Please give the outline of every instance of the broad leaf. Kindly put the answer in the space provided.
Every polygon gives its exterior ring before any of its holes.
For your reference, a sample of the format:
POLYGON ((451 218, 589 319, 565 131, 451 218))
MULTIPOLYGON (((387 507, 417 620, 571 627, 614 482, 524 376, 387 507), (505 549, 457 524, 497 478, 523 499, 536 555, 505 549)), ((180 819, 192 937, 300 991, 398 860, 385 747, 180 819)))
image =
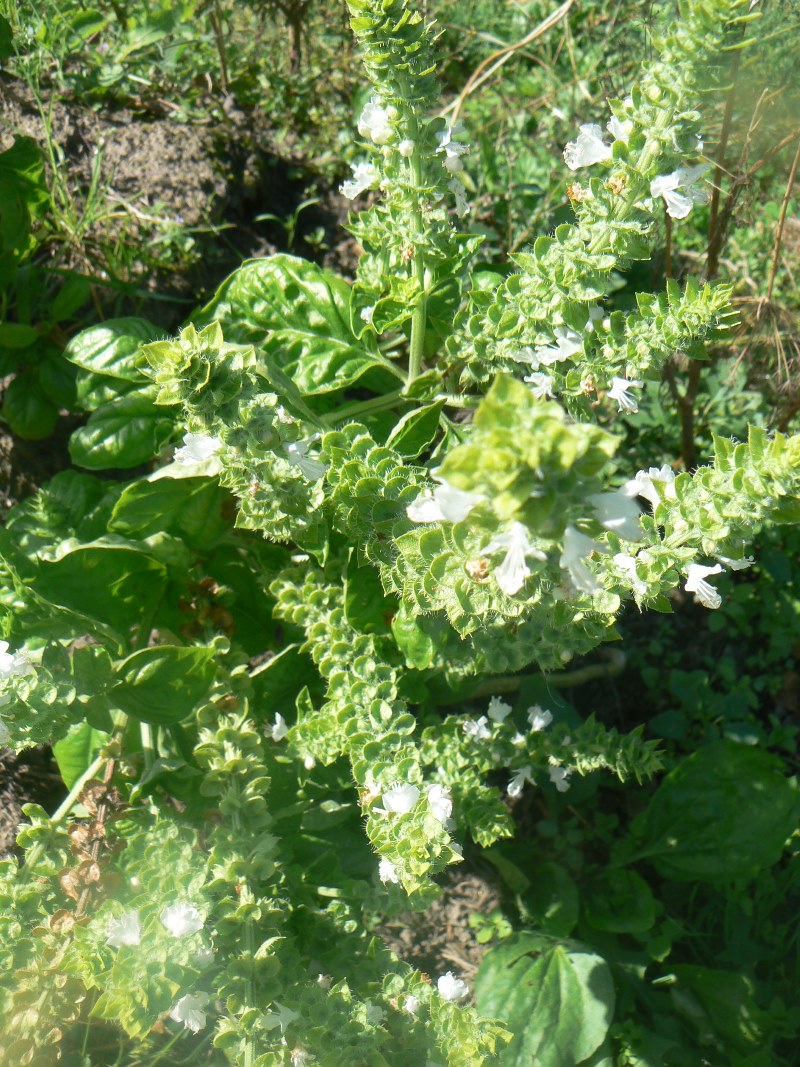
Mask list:
POLYGON ((144 722, 163 725, 174 724, 193 713, 206 695, 215 675, 215 648, 201 647, 184 647, 164 645, 140 650, 123 660, 116 671, 120 681, 111 691, 111 699, 120 710, 144 722))
POLYGON ((727 740, 704 746, 683 761, 664 779, 645 812, 636 819, 635 827, 646 844, 638 856, 648 858, 664 877, 688 881, 717 882, 754 877, 759 871, 779 862, 786 840, 795 827, 798 804, 795 793, 785 777, 782 761, 759 749, 727 740))
POLYGON ((354 383, 373 367, 386 365, 386 361, 364 341, 359 341, 351 329, 349 320, 350 286, 331 271, 295 257, 282 255, 247 262, 226 280, 209 304, 191 319, 198 328, 219 320, 225 341, 252 345, 271 354, 304 395, 322 394, 342 389, 354 383))
POLYGON ((61 777, 69 790, 89 767, 98 752, 109 739, 109 734, 95 729, 86 722, 73 724, 66 735, 54 744, 53 751, 61 777))
POLYGON ((148 387, 143 389, 135 389, 101 406, 93 412, 85 426, 81 427, 71 435, 69 447, 71 457, 77 465, 90 469, 109 469, 134 467, 146 462, 158 454, 174 433, 174 419, 166 409, 156 407, 152 400, 153 390, 148 387))
POLYGON ((393 449, 405 457, 412 459, 417 457, 433 442, 439 427, 439 419, 444 403, 440 400, 407 413, 400 420, 392 431, 386 443, 388 447, 393 449))
POLYGON ((107 321, 100 325, 87 328, 72 338, 64 352, 65 358, 84 370, 134 382, 144 382, 148 380, 137 364, 136 354, 141 344, 154 340, 164 332, 144 318, 127 317, 107 321))
POLYGON ((208 547, 225 534, 230 525, 223 515, 223 508, 230 498, 214 479, 203 477, 168 477, 160 471, 148 478, 136 481, 123 490, 114 509, 109 525, 111 531, 127 536, 145 537, 163 531, 180 535, 187 544, 197 547, 208 547))
POLYGON ((50 435, 54 429, 58 416, 57 410, 42 388, 37 375, 31 372, 26 372, 16 377, 7 387, 4 394, 1 414, 13 431, 20 437, 30 440, 39 440, 50 435))
POLYGON ((505 1067, 575 1067, 591 1057, 602 1045, 613 1017, 615 1000, 614 985, 609 967, 603 959, 588 948, 569 942, 559 942, 534 933, 522 933, 504 942, 486 955, 476 978, 475 991, 478 1007, 482 1014, 500 1019, 515 1035, 498 1061, 505 1067))

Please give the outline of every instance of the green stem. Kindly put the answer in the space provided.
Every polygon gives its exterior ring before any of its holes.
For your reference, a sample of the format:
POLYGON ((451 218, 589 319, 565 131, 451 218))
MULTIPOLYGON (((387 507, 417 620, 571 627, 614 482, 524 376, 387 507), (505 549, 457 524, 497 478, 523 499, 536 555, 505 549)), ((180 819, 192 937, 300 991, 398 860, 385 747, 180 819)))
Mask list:
POLYGON ((320 421, 326 425, 333 425, 350 418, 371 412, 383 410, 393 407, 403 396, 403 391, 399 389, 378 397, 373 397, 363 401, 357 401, 339 408, 334 411, 320 417, 320 421))
POLYGON ((412 210, 412 218, 414 242, 414 275, 418 288, 416 303, 412 315, 409 361, 407 384, 413 382, 420 374, 423 355, 427 315, 427 297, 425 293, 425 269, 424 254, 420 248, 421 240, 424 234, 424 223, 419 198, 421 194, 422 177, 421 160, 418 138, 416 138, 415 149, 410 161, 415 206, 412 210))

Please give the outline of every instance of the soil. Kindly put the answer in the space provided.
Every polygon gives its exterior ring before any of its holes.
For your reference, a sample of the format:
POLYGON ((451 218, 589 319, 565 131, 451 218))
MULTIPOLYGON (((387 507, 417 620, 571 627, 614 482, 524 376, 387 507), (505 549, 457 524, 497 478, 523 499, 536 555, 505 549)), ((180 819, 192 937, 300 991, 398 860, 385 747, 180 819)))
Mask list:
POLYGON ((19 824, 25 820, 22 810, 23 804, 36 803, 52 813, 66 793, 51 753, 46 746, 25 751, 17 756, 0 749, 0 860, 13 853, 16 834, 19 824))

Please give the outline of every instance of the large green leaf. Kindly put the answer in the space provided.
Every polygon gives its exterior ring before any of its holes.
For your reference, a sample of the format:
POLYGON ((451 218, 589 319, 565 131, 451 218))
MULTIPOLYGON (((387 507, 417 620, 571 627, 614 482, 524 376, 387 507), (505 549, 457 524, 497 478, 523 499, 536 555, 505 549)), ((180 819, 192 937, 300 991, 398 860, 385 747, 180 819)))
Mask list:
POLYGON ((87 423, 72 434, 69 445, 71 457, 77 465, 90 469, 130 468, 145 463, 158 454, 174 433, 174 420, 168 409, 156 407, 152 399, 154 392, 152 386, 140 389, 135 389, 104 404, 91 414, 87 423))
POLYGON ((588 948, 573 942, 561 942, 535 933, 521 933, 505 941, 486 955, 476 978, 475 991, 478 1007, 482 1014, 500 1019, 515 1036, 500 1056, 502 1067, 576 1067, 594 1054, 602 1045, 613 1017, 615 1000, 614 985, 609 967, 603 959, 588 948))
POLYGON ((786 840, 795 827, 798 805, 796 794, 785 777, 783 762, 760 749, 726 740, 704 746, 679 764, 662 782, 644 814, 638 817, 633 827, 645 845, 636 856, 648 858, 663 876, 686 881, 720 882, 751 877, 780 860, 786 840))
POLYGON ((125 488, 116 504, 109 525, 111 531, 127 536, 145 537, 163 531, 179 534, 190 545, 201 548, 210 546, 229 529, 230 524, 223 515, 223 508, 229 499, 227 493, 220 488, 216 480, 205 477, 170 477, 160 471, 148 478, 138 480, 125 488))
POLYGON ((219 320, 226 341, 253 345, 258 349, 269 352, 305 395, 321 394, 342 389, 352 384, 373 367, 386 365, 386 361, 365 341, 359 341, 350 327, 350 286, 333 272, 296 257, 281 254, 247 262, 224 282, 211 301, 191 320, 199 328, 219 320))
POLYGON ((147 375, 137 365, 136 354, 141 344, 152 341, 163 335, 163 331, 145 319, 134 317, 126 317, 110 320, 82 331, 71 340, 64 352, 65 358, 86 371, 135 382, 144 382, 148 380, 147 375))
POLYGON ((54 744, 53 751, 61 776, 69 790, 91 764, 97 753, 109 739, 109 734, 95 729, 86 722, 72 724, 66 735, 54 744))
POLYGON ((215 649, 206 647, 185 647, 164 645, 137 651, 121 662, 116 673, 121 681, 111 689, 110 699, 123 712, 145 722, 163 725, 175 724, 193 712, 206 695, 213 680, 216 669, 214 661, 215 649))
POLYGON ((0 154, 0 253, 24 253, 36 244, 31 232, 32 220, 42 213, 49 199, 44 176, 44 163, 42 151, 32 138, 25 136, 16 138, 12 146, 0 154))
POLYGON ((161 600, 166 580, 166 571, 163 564, 141 549, 108 539, 87 544, 66 541, 52 553, 50 559, 42 561, 35 585, 36 592, 50 602, 110 627, 119 635, 127 635, 141 619, 149 617, 161 600))
POLYGON ((37 375, 30 371, 19 375, 7 386, 4 394, 1 414, 16 435, 25 439, 37 440, 47 437, 54 429, 58 416, 58 411, 43 390, 37 375))
POLYGON ((692 965, 674 965, 669 970, 677 982, 669 989, 677 1013, 686 1018, 698 1034, 701 1045, 709 1047, 718 1044, 720 1037, 729 1049, 743 1055, 764 1049, 769 1018, 754 1001, 752 983, 742 974, 692 965))

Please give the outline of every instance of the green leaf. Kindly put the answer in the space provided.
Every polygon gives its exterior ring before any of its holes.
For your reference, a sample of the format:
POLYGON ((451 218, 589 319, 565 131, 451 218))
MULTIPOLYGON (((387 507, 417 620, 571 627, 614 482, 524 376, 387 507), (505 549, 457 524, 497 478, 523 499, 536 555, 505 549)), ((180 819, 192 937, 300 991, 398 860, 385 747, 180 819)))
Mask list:
POLYGON ((647 883, 635 872, 616 869, 606 871, 591 883, 584 897, 584 908, 587 920, 597 930, 619 933, 643 933, 651 928, 655 919, 655 901, 647 883))
POLYGON ((54 429, 58 416, 58 411, 43 390, 37 375, 31 372, 20 374, 6 388, 0 413, 17 436, 30 440, 40 440, 50 435, 54 429))
POLYGON ((223 514, 223 508, 229 499, 228 494, 220 488, 216 480, 205 477, 171 477, 160 471, 146 478, 138 480, 124 489, 114 508, 109 525, 109 530, 125 536, 145 537, 163 531, 180 535, 188 545, 200 548, 208 548, 229 530, 230 523, 223 514))
POLYGON ((184 647, 164 645, 137 651, 120 663, 116 672, 121 681, 111 689, 111 699, 121 711, 138 719, 152 724, 169 725, 179 722, 195 711, 207 694, 216 674, 215 649, 206 647, 184 647))
POLYGON ((15 349, 24 349, 38 340, 39 332, 35 327, 18 323, 0 323, 0 347, 15 349))
POLYGON ((34 139, 24 136, 16 138, 12 146, 0 154, 0 252, 23 253, 30 250, 36 243, 31 234, 32 220, 42 214, 49 199, 44 177, 44 165, 42 153, 34 139))
POLYGON ((150 617, 162 597, 166 580, 166 572, 162 563, 140 549, 108 539, 85 544, 66 542, 59 546, 51 559, 42 561, 35 585, 36 592, 52 603, 109 627, 117 634, 127 636, 140 619, 150 617))
POLYGON ((100 325, 83 330, 70 341, 64 353, 67 359, 84 370, 134 382, 144 382, 148 380, 147 376, 137 365, 136 355, 141 344, 155 340, 164 332, 144 318, 125 317, 106 321, 100 325))
POLYGON ((53 753, 64 783, 70 789, 91 764, 97 753, 108 742, 110 734, 95 729, 86 722, 72 724, 66 735, 54 744, 53 753))
POLYGON ((670 968, 670 972, 677 980, 677 984, 670 987, 670 993, 678 1013, 685 1016, 697 1030, 700 1043, 704 1046, 718 1044, 720 1037, 729 1048, 742 1056, 764 1047, 765 1030, 770 1018, 754 1002, 752 984, 743 974, 691 965, 677 965, 670 968))
POLYGON ((530 874, 530 886, 521 896, 521 902, 527 919, 544 933, 559 937, 567 937, 577 924, 579 909, 579 897, 577 885, 565 867, 553 861, 544 861, 535 864, 530 874))
POLYGON ((513 1033, 513 1039, 499 1058, 503 1067, 575 1067, 591 1056, 603 1043, 613 1016, 615 1000, 614 985, 609 967, 600 956, 576 943, 558 942, 534 933, 522 933, 505 941, 486 955, 476 978, 475 991, 478 1008, 483 1015, 500 1019, 513 1033))
POLYGON ((439 417, 445 402, 441 400, 407 413, 401 418, 389 436, 386 445, 407 458, 416 458, 433 442, 439 427, 439 417))
POLYGON ((198 329, 219 320, 225 341, 253 345, 258 349, 272 354, 281 369, 291 377, 302 394, 311 395, 338 391, 354 383, 373 367, 386 365, 376 349, 367 347, 372 341, 358 340, 349 325, 350 286, 333 272, 296 257, 281 254, 247 262, 225 281, 208 305, 192 319, 198 329))
POLYGON ((662 782, 645 812, 634 822, 634 829, 647 844, 638 856, 648 858, 663 876, 681 881, 721 882, 752 877, 780 860, 786 840, 796 825, 797 800, 780 760, 757 748, 726 740, 706 745, 681 762, 662 782))
POLYGON ((147 462, 159 453, 174 433, 174 420, 171 414, 153 403, 154 388, 148 387, 144 389, 135 389, 101 406, 91 414, 87 423, 72 434, 69 445, 70 455, 77 465, 90 469, 130 468, 147 462))

